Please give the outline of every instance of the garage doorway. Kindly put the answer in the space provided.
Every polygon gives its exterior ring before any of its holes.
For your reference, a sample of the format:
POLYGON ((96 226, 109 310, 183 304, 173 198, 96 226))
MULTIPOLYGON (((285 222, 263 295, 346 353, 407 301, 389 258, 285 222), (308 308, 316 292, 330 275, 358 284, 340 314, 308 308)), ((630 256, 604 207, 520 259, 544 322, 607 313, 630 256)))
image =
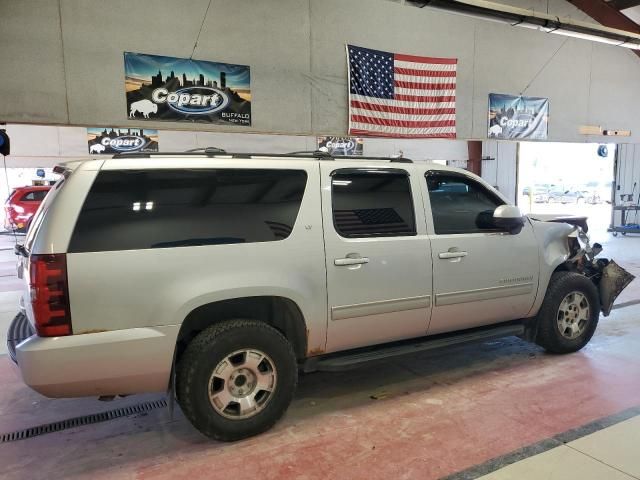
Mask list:
POLYGON ((575 215, 587 216, 591 232, 605 233, 610 223, 611 215, 611 204, 614 173, 615 144, 596 144, 521 142, 519 145, 517 203, 524 213, 542 214, 575 215))

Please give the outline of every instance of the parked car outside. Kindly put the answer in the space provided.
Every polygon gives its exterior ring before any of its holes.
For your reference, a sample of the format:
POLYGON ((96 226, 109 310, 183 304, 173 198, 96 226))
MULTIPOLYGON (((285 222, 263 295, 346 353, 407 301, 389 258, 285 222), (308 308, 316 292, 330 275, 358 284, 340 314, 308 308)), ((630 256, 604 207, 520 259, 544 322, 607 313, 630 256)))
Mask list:
POLYGON ((560 202, 563 204, 574 203, 579 203, 584 200, 585 196, 585 192, 576 188, 570 188, 563 193, 560 198, 560 202))
POLYGON ((206 436, 230 442, 266 431, 284 414, 294 396, 299 371, 338 371, 402 354, 513 335, 535 342, 554 354, 579 351, 593 336, 601 313, 607 316, 616 297, 633 277, 612 261, 596 257, 602 246, 588 243, 586 218, 538 220, 526 215, 480 177, 460 169, 402 159, 347 158, 311 155, 227 154, 164 155, 160 160, 147 152, 114 159, 71 162, 55 169, 64 175, 44 201, 22 245, 16 245, 23 288, 20 313, 9 328, 26 336, 7 335, 9 351, 28 386, 49 397, 110 396, 163 391, 175 396, 187 419, 206 436))
POLYGON ((14 189, 7 199, 4 206, 5 214, 5 230, 14 230, 20 232, 25 232, 28 228, 35 213, 45 197, 51 188, 51 186, 27 186, 14 189))
POLYGON ((537 188, 534 192, 534 202, 539 203, 549 203, 550 196, 549 195, 549 190, 548 188, 540 187, 542 188, 537 188))
POLYGON ((535 184, 531 187, 532 186, 527 186, 523 188, 522 194, 526 196, 531 194, 536 202, 535 197, 540 194, 542 195, 547 193, 552 189, 556 188, 556 184, 545 183, 541 184, 535 184))
POLYGON ((560 203, 564 194, 567 191, 563 188, 558 186, 556 186, 549 190, 548 194, 550 203, 560 203))
POLYGON ((585 202, 590 204, 611 203, 612 191, 613 186, 613 182, 609 181, 610 182, 591 182, 586 185, 585 202))

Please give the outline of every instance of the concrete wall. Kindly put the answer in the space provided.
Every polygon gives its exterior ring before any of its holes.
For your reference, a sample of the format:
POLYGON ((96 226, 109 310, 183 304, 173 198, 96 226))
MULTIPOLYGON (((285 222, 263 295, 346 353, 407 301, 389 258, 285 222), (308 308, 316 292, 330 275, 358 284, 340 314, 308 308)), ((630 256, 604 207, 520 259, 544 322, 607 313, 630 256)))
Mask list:
MULTIPOLYGON (((123 60, 123 51, 190 57, 208 0, 171 1, 167 0, 112 0, 107 3, 97 0, 5 0, 0 2, 0 121, 105 126, 144 126, 152 128, 297 134, 345 134, 347 127, 347 87, 345 43, 410 54, 457 57, 459 61, 457 100, 458 138, 486 138, 487 93, 494 92, 545 96, 551 99, 550 141, 599 141, 597 137, 586 138, 577 134, 578 124, 592 124, 633 131, 631 142, 640 142, 640 97, 636 94, 640 73, 640 60, 629 50, 483 21, 426 8, 421 10, 398 2, 379 0, 316 0, 212 1, 194 58, 251 65, 253 126, 249 128, 128 120, 125 106, 123 60)), ((563 0, 551 0, 549 13, 585 19, 585 15, 563 0)), ((546 11, 547 0, 509 0, 509 4, 546 11)))

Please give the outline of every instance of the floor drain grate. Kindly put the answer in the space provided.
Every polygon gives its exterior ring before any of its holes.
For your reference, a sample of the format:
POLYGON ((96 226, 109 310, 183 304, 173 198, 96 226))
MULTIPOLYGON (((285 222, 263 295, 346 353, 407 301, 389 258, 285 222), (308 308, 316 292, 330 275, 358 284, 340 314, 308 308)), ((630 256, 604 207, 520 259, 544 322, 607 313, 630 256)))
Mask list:
POLYGON ((0 443, 6 443, 31 438, 37 436, 60 431, 80 426, 98 423, 149 411, 167 406, 167 400, 161 399, 120 408, 99 413, 82 416, 43 425, 33 427, 5 434, 0 434, 0 443))

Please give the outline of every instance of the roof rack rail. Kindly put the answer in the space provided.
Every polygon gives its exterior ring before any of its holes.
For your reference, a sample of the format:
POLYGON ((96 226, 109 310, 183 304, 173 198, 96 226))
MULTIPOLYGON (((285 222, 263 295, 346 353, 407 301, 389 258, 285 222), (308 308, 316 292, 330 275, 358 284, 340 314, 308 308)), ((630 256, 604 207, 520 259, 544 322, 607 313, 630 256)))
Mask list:
POLYGON ((206 154, 214 154, 218 153, 227 154, 226 150, 216 147, 206 147, 202 148, 197 148, 186 150, 185 153, 199 152, 203 152, 206 154))
POLYGON ((122 152, 114 154, 112 158, 116 159, 129 158, 150 158, 153 156, 201 156, 205 155, 209 157, 222 156, 226 157, 246 159, 254 157, 269 157, 280 158, 295 157, 316 159, 323 160, 368 160, 385 161, 393 163, 414 163, 411 159, 402 157, 396 158, 373 156, 354 155, 338 156, 333 156, 327 152, 319 151, 299 151, 287 153, 239 152, 226 152, 225 150, 212 147, 208 147, 179 152, 122 152))
POLYGON ((301 151, 289 152, 288 155, 309 155, 314 157, 315 158, 333 159, 333 157, 330 153, 320 150, 314 150, 312 151, 301 151))

